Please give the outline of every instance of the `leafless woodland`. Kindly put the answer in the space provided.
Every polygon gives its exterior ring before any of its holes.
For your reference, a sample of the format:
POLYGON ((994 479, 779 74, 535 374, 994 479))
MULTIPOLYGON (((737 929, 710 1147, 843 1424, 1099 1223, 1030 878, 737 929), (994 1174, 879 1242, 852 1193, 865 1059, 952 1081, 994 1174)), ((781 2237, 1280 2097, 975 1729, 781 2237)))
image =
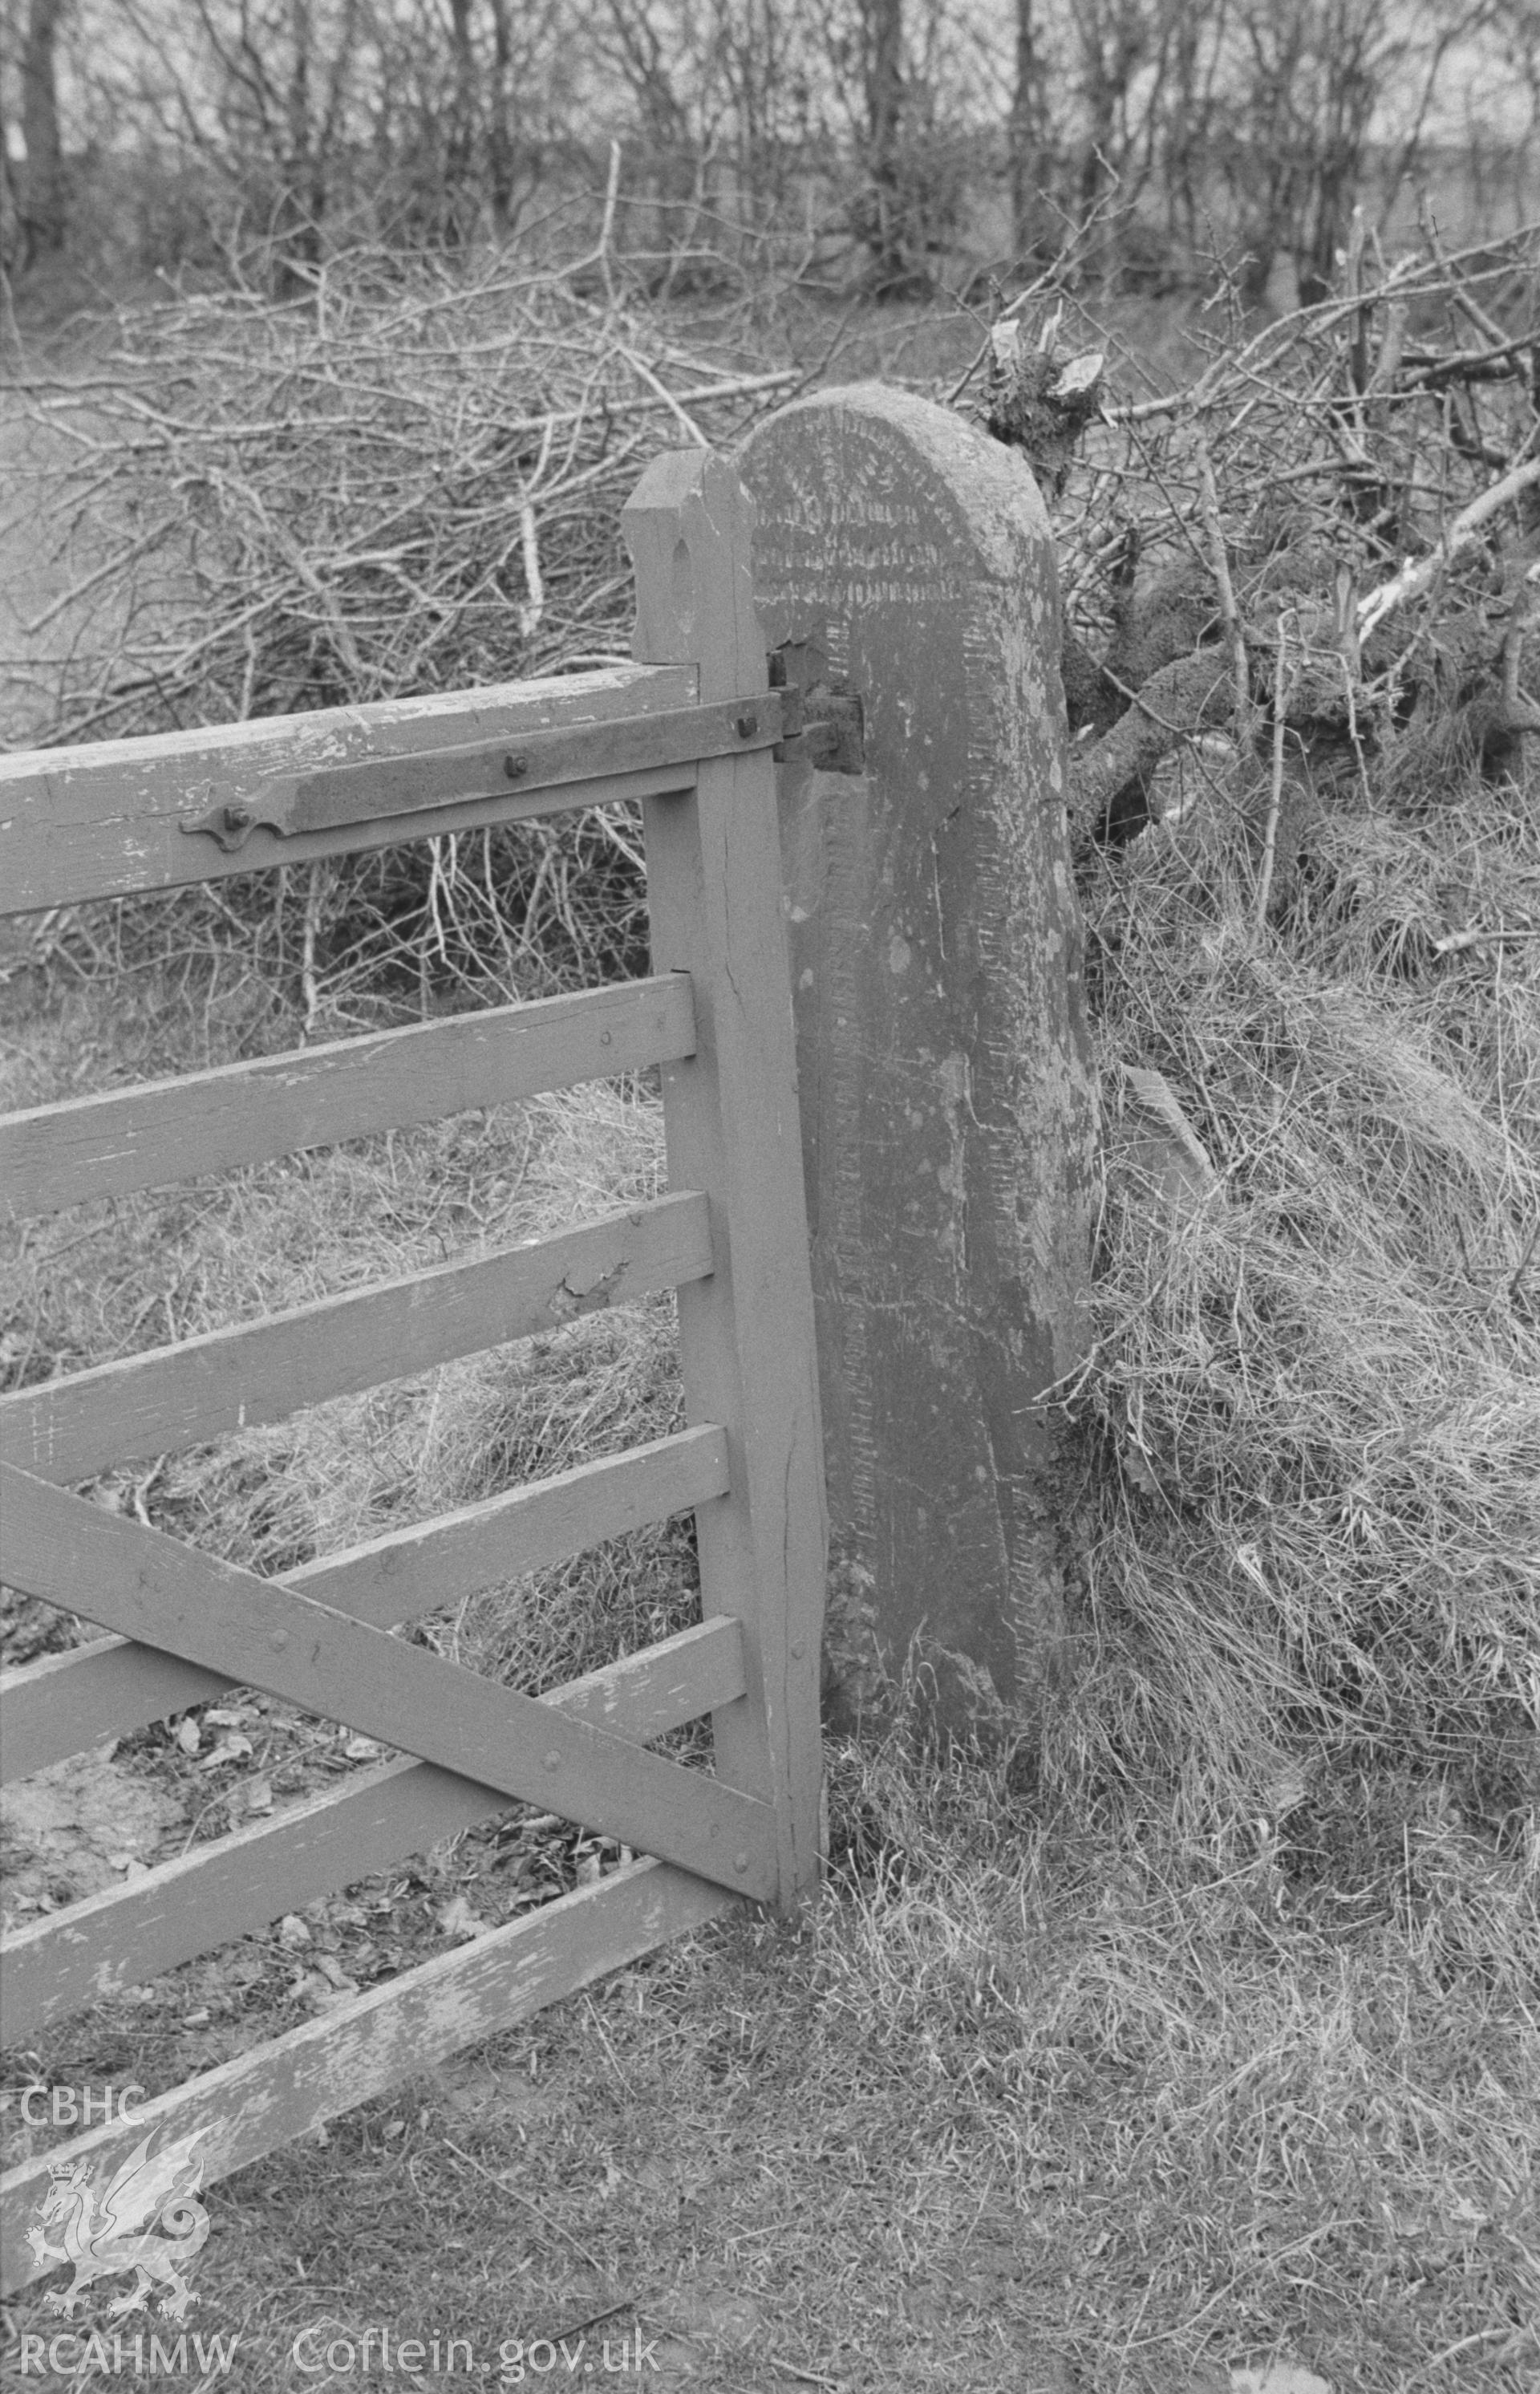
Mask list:
POLYGON ((655 284, 679 290, 770 270, 888 294, 1041 269, 1094 222, 1077 255, 1082 280, 1173 293, 1222 258, 1253 306, 1282 290, 1307 302, 1323 296, 1360 203, 1382 238, 1429 207, 1454 243, 1508 231, 1535 213, 1540 22, 1531 0, 7 0, 0 12, 1 252, 12 278, 48 278, 66 260, 117 289, 125 274, 239 272, 282 289, 300 288, 327 255, 360 243, 455 247, 539 229, 556 250, 591 237, 617 150, 620 246, 649 256, 655 284))

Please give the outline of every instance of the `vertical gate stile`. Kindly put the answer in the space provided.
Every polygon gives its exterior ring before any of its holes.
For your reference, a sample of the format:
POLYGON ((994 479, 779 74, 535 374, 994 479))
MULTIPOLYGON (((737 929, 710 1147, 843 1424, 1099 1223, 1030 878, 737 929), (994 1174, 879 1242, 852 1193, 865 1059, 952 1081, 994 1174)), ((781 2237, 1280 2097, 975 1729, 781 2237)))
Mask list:
MULTIPOLYGON (((662 1068, 670 1185, 704 1191, 711 1206, 714 1273, 678 1293, 688 1418, 720 1423, 728 1433, 731 1490, 696 1511, 704 1616, 736 1615, 744 1627, 747 1691, 712 1717, 717 1775, 773 1807, 780 1905, 789 1909, 817 1884, 822 1766, 819 1685, 826 1548, 819 1399, 774 773, 768 749, 702 763, 693 792, 644 800, 653 970, 691 973, 697 1020, 697 1054, 662 1068)), ((764 702, 768 666, 752 597, 752 505, 730 466, 704 451, 670 454, 650 467, 622 519, 638 572, 636 655, 640 663, 695 664, 702 705, 741 698, 745 722, 764 702)))

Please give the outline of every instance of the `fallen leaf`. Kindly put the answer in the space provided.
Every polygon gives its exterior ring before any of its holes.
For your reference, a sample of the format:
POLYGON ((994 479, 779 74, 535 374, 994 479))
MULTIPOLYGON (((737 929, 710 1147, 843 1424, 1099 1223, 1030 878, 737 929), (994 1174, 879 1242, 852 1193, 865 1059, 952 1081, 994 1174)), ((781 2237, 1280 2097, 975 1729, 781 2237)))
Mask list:
POLYGON ((1102 353, 1092 351, 1072 360, 1063 368, 1049 393, 1050 398, 1061 400, 1083 394, 1092 388, 1102 374, 1105 361, 1102 353))
POLYGON ((350 1983, 344 1989, 329 1989, 324 1995, 318 1995, 312 1999, 312 2009, 322 2013, 341 2008, 351 2001, 359 1993, 358 1988, 350 1983))
POLYGON ((463 1893, 457 1893, 442 1907, 438 1915, 440 1928, 447 1935, 457 1940, 466 1940, 489 1932, 491 1924, 475 1914, 463 1893))
POLYGON ((289 1951, 297 1950, 311 1944, 311 1931, 297 1914, 291 1914, 281 1919, 278 1933, 280 1945, 289 1951))
POLYGON ((1124 1456, 1125 1467, 1133 1482, 1144 1495, 1159 1498, 1162 1493, 1160 1483, 1150 1468, 1130 1433, 1124 1456))
POLYGON ((274 1801, 272 1787, 267 1778, 259 1777, 250 1782, 244 1791, 244 1807, 249 1814, 263 1816, 272 1812, 274 1801))
POLYGON ((295 1982, 289 1992, 294 1999, 319 2009, 335 2000, 336 1993, 329 1980, 317 1971, 304 1972, 295 1982))
POLYGON ((251 1741, 239 1733, 222 1737, 213 1750, 200 1762, 200 1770, 209 1772, 230 1762, 249 1756, 253 1751, 251 1741))
POLYGON ((194 1756, 199 1752, 202 1742, 202 1732, 198 1720, 190 1715, 184 1717, 178 1724, 175 1732, 176 1743, 183 1753, 189 1756, 194 1756))

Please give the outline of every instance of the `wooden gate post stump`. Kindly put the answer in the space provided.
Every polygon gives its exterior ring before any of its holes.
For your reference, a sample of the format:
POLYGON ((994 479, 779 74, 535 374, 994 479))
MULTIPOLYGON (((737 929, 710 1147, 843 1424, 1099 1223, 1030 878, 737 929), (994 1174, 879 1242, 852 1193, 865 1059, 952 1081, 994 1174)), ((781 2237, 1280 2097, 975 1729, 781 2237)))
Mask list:
POLYGON ((1082 940, 1069 862, 1058 580, 1045 508, 1025 462, 938 406, 876 384, 796 401, 752 435, 738 462, 757 506, 755 599, 783 677, 804 688, 809 728, 786 750, 780 796, 830 1512, 831 1576, 826 1668, 837 1717, 874 1701, 877 1663, 891 1673, 922 1630, 937 1663, 936 1717, 954 1731, 988 1720, 995 1693, 1018 1721, 1039 1719, 1064 1626, 1062 1545, 1066 1468, 1062 1418, 1038 1400, 1082 1353, 1096 1101, 1081 983, 1082 940))
MULTIPOLYGON (((819 1679, 826 1558, 818 1391, 787 960, 781 922, 777 797, 770 747, 701 762, 692 791, 643 800, 652 970, 690 972, 695 1016, 694 1052, 661 1066, 670 1179, 705 1193, 711 1206, 714 1271, 678 1293, 680 1347, 688 1420, 727 1426, 731 1487, 695 1511, 704 1610, 741 1623, 747 1683, 744 1695, 712 1715, 717 1777, 769 1804, 773 1814, 779 1907, 789 1912, 817 1889, 822 1768, 819 1679)), ((733 470, 714 453, 683 451, 654 459, 626 504, 621 520, 637 571, 636 658, 645 664, 694 665, 702 705, 732 701, 746 742, 768 706, 765 645, 753 603, 750 504, 733 470)))

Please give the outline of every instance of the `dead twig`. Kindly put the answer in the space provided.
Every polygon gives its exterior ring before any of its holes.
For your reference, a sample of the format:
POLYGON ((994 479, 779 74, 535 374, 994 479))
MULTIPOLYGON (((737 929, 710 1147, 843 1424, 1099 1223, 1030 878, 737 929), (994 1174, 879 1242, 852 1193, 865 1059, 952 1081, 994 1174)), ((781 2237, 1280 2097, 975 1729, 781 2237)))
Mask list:
POLYGON ((1212 457, 1206 441, 1200 430, 1196 439, 1201 515, 1208 540, 1211 566, 1218 596, 1222 618, 1231 649, 1234 679, 1237 738, 1243 754, 1248 752, 1252 738, 1252 712, 1245 636, 1231 574, 1212 457))
POLYGON ((1274 868, 1285 765, 1288 638, 1284 615, 1279 617, 1273 692, 1272 775, 1257 882, 1255 922, 1258 938, 1265 931, 1274 868))
POLYGON ((1500 510, 1540 483, 1539 456, 1515 467, 1474 499, 1451 520, 1435 547, 1428 555, 1408 562, 1394 575, 1361 598, 1356 614, 1359 641, 1365 641, 1394 611, 1429 590, 1441 572, 1474 541, 1478 533, 1500 510))

